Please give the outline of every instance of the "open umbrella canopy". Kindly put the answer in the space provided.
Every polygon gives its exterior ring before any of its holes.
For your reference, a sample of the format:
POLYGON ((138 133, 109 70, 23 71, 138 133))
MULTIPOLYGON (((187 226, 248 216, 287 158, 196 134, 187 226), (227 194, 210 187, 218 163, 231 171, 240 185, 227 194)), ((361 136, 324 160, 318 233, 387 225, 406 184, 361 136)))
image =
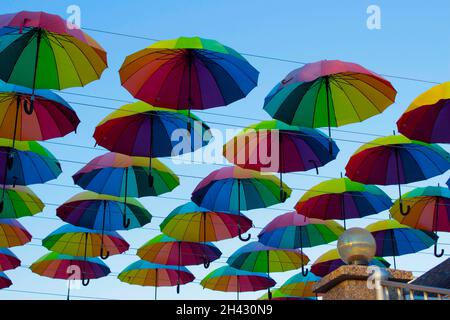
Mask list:
POLYGON ((223 152, 227 160, 243 168, 261 171, 278 172, 282 173, 304 171, 320 167, 335 159, 339 151, 339 149, 333 141, 332 155, 328 150, 329 143, 328 137, 318 130, 314 129, 288 125, 280 121, 271 120, 261 122, 247 127, 224 146, 223 152))
POLYGON ((310 272, 307 276, 303 276, 301 273, 293 276, 286 281, 280 288, 280 292, 293 296, 302 297, 314 297, 317 295, 313 291, 313 285, 317 283, 321 278, 317 276, 310 272))
POLYGON ((270 288, 276 285, 276 282, 269 276, 263 273, 252 272, 241 270, 228 266, 224 266, 214 270, 203 279, 200 284, 205 288, 217 291, 230 292, 252 292, 270 288))
POLYGON ((21 246, 31 241, 32 235, 26 230, 24 226, 14 219, 0 219, 0 248, 8 248, 17 246, 21 246))
POLYGON ((259 298, 257 299, 260 300, 276 300, 274 301, 281 300, 308 300, 312 299, 310 298, 297 297, 282 293, 279 289, 279 288, 274 290, 271 292, 271 296, 270 298, 268 293, 266 293, 259 298))
POLYGON ((34 112, 30 113, 29 107, 33 92, 30 88, 7 84, 0 82, 0 138, 16 139, 21 141, 28 140, 46 140, 54 138, 62 137, 76 130, 80 121, 76 113, 67 102, 56 94, 48 90, 35 90, 34 112))
POLYGON ((110 272, 109 267, 102 261, 98 258, 86 258, 56 253, 57 252, 51 252, 46 254, 34 262, 30 267, 32 272, 46 277, 57 279, 74 279, 81 280, 82 278, 87 279, 95 279, 107 276, 110 272), (80 272, 76 272, 74 268, 79 268, 80 272))
POLYGON ((6 168, 0 171, 0 183, 10 185, 23 185, 40 184, 57 178, 62 172, 60 163, 57 160, 50 152, 35 141, 16 141, 0 138, 0 168, 6 168))
POLYGON ((37 196, 30 188, 23 186, 16 186, 14 187, 6 185, 3 197, 3 199, 0 203, 0 219, 9 218, 15 219, 28 216, 32 216, 42 211, 45 206, 42 202, 37 196))
POLYGON ((126 196, 135 197, 157 196, 171 191, 179 185, 179 179, 170 169, 157 159, 152 159, 151 164, 151 174, 153 181, 149 185, 150 169, 149 171, 150 159, 143 157, 133 157, 117 153, 110 152, 95 158, 72 176, 75 183, 85 189, 99 193, 122 197, 126 196))
POLYGON ((125 105, 113 112, 101 121, 97 126, 94 133, 94 137, 97 143, 110 151, 116 152, 132 156, 151 157, 167 157, 192 152, 208 144, 212 137, 209 127, 198 118, 187 111, 163 108, 159 108, 142 102, 138 102, 125 105), (176 154, 172 154, 176 150, 180 152, 176 154))
POLYGON ((179 240, 195 242, 218 241, 235 237, 239 235, 238 224, 243 232, 247 232, 252 226, 252 221, 243 214, 224 212, 213 211, 197 206, 194 202, 189 202, 174 209, 163 221, 160 225, 161 231, 169 236, 179 240))
POLYGON ((450 167, 450 157, 449 153, 439 146, 409 139, 401 135, 396 135, 378 138, 360 147, 352 156, 346 166, 346 174, 351 180, 364 183, 383 185, 389 185, 410 183, 423 180, 445 173, 450 167))
POLYGON ((264 227, 258 236, 260 242, 265 245, 278 248, 289 249, 312 247, 336 241, 344 231, 343 227, 334 221, 330 220, 322 220, 308 217, 301 215, 296 212, 288 212, 277 217, 264 227))
POLYGON ((132 198, 125 203, 123 198, 86 191, 76 195, 57 208, 57 216, 63 220, 74 225, 90 229, 111 231, 118 230, 126 230, 141 227, 151 222, 151 215, 140 202, 132 198), (124 214, 130 221, 129 226, 124 226, 123 221, 124 214))
POLYGON ((150 240, 138 249, 137 254, 141 259, 154 263, 159 264, 180 266, 197 265, 217 260, 223 254, 213 243, 206 243, 179 241, 166 235, 162 234, 150 240))
POLYGON ((338 178, 324 181, 316 185, 303 194, 302 198, 298 201, 295 207, 298 213, 309 217, 323 219, 344 219, 359 218, 381 212, 390 208, 392 202, 388 195, 379 188, 372 185, 367 185, 352 181, 347 178, 338 178))
POLYGON ((397 122, 398 130, 408 138, 422 141, 430 143, 450 143, 450 132, 448 126, 450 115, 450 82, 446 82, 435 86, 420 95, 412 102, 404 113, 397 122))
POLYGON ((228 258, 227 262, 231 267, 252 272, 283 272, 297 269, 309 262, 309 258, 299 250, 295 249, 283 249, 266 246, 258 242, 250 242, 236 251, 228 258))
POLYGON ((179 280, 181 284, 186 284, 192 282, 195 278, 193 274, 184 266, 179 267, 177 266, 164 265, 151 263, 143 260, 139 260, 126 267, 118 276, 121 281, 134 285, 159 287, 176 286, 179 280))
POLYGON ((388 106, 394 103, 397 92, 387 80, 357 64, 335 60, 323 60, 314 63, 310 63, 289 73, 280 83, 275 86, 265 99, 264 108, 274 119, 280 120, 288 124, 312 128, 329 127, 336 127, 365 120, 384 111, 388 106))
POLYGON ((291 190, 286 184, 281 183, 279 179, 272 175, 262 174, 253 170, 243 169, 239 167, 225 167, 212 172, 199 183, 192 194, 192 201, 202 207, 212 210, 230 212, 237 212, 261 208, 265 208, 285 201, 286 199, 281 199, 279 189, 280 184, 286 198, 290 196, 291 190))
POLYGON ((13 284, 12 282, 6 274, 2 272, 0 272, 0 289, 4 289, 9 287, 13 284))
MULTIPOLYGON (((339 253, 338 253, 337 249, 331 249, 323 254, 318 258, 314 262, 311 267, 311 272, 315 275, 320 276, 318 277, 323 277, 328 274, 337 269, 341 266, 346 264, 340 257, 339 253)), ((374 265, 383 268, 389 268, 390 264, 382 257, 374 257, 369 263, 369 265, 374 265)))
MULTIPOLYGON (((397 221, 392 219, 380 221, 369 225, 365 228, 374 236, 376 243, 376 249, 375 256, 383 257, 388 256, 398 256, 418 252, 428 248, 434 245, 437 239, 437 238, 433 233, 419 230, 401 224, 397 221)), ((394 268, 396 268, 395 263, 394 259, 394 268)))
POLYGON ((0 271, 5 271, 14 269, 20 266, 21 264, 21 260, 10 250, 6 248, 0 248, 0 271))
POLYGON ((146 48, 131 55, 126 58, 119 72, 121 77, 122 85, 137 99, 166 108, 183 109, 204 109, 227 105, 246 96, 257 84, 259 72, 249 64, 245 58, 234 50, 214 40, 195 37, 181 37, 176 39, 159 41, 146 48))
POLYGON ((102 233, 100 231, 68 225, 64 225, 51 233, 46 238, 42 240, 42 245, 48 249, 48 250, 64 254, 83 257, 96 257, 102 255, 102 249, 106 249, 109 255, 121 254, 129 249, 129 245, 116 231, 105 231, 102 233))
POLYGON ((2 63, 0 70, 0 77, 3 81, 35 89, 60 89, 83 86, 99 78, 103 71, 107 66, 107 56, 105 50, 94 40, 80 29, 67 23, 66 20, 56 15, 40 12, 21 11, 17 13, 0 15, 0 59, 2 63))

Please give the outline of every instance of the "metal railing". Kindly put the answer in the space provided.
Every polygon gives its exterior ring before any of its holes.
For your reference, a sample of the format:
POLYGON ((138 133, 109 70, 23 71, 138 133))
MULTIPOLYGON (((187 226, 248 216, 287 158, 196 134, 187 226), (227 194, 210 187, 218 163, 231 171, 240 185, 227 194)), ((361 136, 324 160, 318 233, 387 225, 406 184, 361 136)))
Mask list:
POLYGON ((377 299, 380 300, 450 300, 450 290, 446 289, 425 286, 410 284, 412 283, 403 283, 384 280, 381 280, 379 290, 377 290, 377 299))

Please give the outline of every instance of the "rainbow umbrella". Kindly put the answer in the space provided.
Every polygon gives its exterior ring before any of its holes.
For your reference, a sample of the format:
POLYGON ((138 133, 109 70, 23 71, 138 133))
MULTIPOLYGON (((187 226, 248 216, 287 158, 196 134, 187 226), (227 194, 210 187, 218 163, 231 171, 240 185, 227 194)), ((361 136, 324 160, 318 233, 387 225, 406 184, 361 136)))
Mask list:
POLYGON ((12 282, 6 274, 2 272, 0 272, 0 290, 3 289, 10 287, 13 283, 12 282))
POLYGON ((328 127, 328 131, 330 139, 330 151, 332 151, 331 128, 362 121, 382 112, 390 105, 394 103, 397 92, 387 80, 357 64, 335 60, 323 60, 314 63, 310 63, 289 73, 280 83, 275 86, 265 99, 264 110, 274 118, 289 124, 312 128, 328 127))
POLYGON ((296 204, 295 208, 297 212, 308 217, 323 219, 327 220, 332 219, 342 219, 344 222, 344 228, 346 228, 346 219, 356 218, 360 218, 381 212, 390 208, 392 204, 392 202, 388 195, 379 188, 373 185, 367 185, 353 181, 347 178, 339 178, 324 181, 316 185, 307 191, 296 204))
POLYGON ((5 271, 14 269, 20 266, 21 264, 21 260, 10 250, 6 248, 0 248, 0 271, 5 271))
POLYGON ((16 186, 14 187, 6 185, 4 191, 3 200, 0 201, 0 218, 10 218, 15 219, 28 216, 32 216, 42 211, 45 206, 42 202, 30 188, 23 186, 16 186))
POLYGON ((14 219, 0 219, 0 248, 8 248, 18 246, 22 246, 31 241, 32 235, 26 230, 24 226, 14 219))
MULTIPOLYGON (((450 190, 447 188, 428 186, 430 187, 418 188, 406 193, 402 196, 403 200, 408 203, 410 207, 410 211, 406 216, 402 214, 398 199, 394 204, 390 210, 392 217, 401 223, 410 226, 414 228, 433 232, 437 235, 437 231, 450 232, 450 190)), ((434 253, 436 257, 442 257, 444 250, 437 254, 437 240, 434 247, 434 253)))
POLYGON ((70 289, 71 280, 80 280, 84 282, 88 279, 96 279, 104 277, 111 273, 109 267, 98 258, 85 258, 74 256, 61 254, 54 252, 50 252, 37 260, 29 267, 32 272, 49 278, 69 280, 68 286, 67 299, 68 301, 70 298, 70 289))
MULTIPOLYGON (((102 232, 85 228, 77 227, 67 224, 54 231, 42 240, 42 245, 51 251, 67 255, 82 257, 85 261, 88 257, 93 257, 104 256, 103 250, 105 249, 109 255, 121 254, 129 249, 129 245, 116 231, 106 231, 102 232)), ((82 283, 86 286, 89 284, 89 279, 83 279, 82 283)))
POLYGON ((450 132, 448 129, 448 125, 450 117, 450 82, 445 82, 434 87, 423 93, 412 102, 397 122, 398 130, 408 138, 422 141, 430 143, 450 143, 450 132))
MULTIPOLYGON (((191 198, 193 202, 200 206, 214 211, 231 212, 237 212, 239 215, 241 210, 248 210, 260 208, 265 208, 285 201, 291 195, 291 189, 272 175, 262 174, 256 171, 245 169, 238 167, 225 167, 212 172, 199 183, 193 192, 191 198), (280 188, 283 192, 278 192, 280 188)), ((243 241, 248 241, 250 238, 250 234, 245 240, 242 236, 240 224, 238 222, 238 230, 239 238, 243 241)))
POLYGON ((383 185, 390 185, 397 184, 399 191, 399 203, 402 214, 407 214, 410 209, 410 205, 405 209, 403 205, 401 189, 401 184, 410 183, 427 179, 441 174, 450 169, 450 154, 439 146, 409 139, 401 135, 394 135, 376 139, 360 147, 351 157, 346 166, 346 174, 351 180, 363 183, 383 185))
POLYGON ((301 274, 297 274, 288 279, 280 288, 280 292, 293 296, 300 297, 315 297, 316 293, 313 291, 313 287, 321 278, 311 272, 305 276, 301 274))
POLYGON ((69 133, 75 131, 80 121, 76 113, 65 100, 49 90, 35 90, 34 112, 30 114, 28 108, 33 94, 31 89, 19 86, 2 83, 0 81, 0 137, 21 141, 28 140, 46 140, 65 136, 69 133))
POLYGON ((170 169, 157 159, 152 159, 152 175, 149 175, 149 158, 141 157, 133 157, 117 153, 110 152, 95 158, 72 176, 75 183, 84 189, 99 193, 122 197, 136 197, 157 196, 171 191, 179 185, 179 179, 170 169))
MULTIPOLYGON (((332 249, 321 255, 312 265, 311 270, 312 273, 318 276, 323 277, 328 274, 337 269, 341 266, 345 265, 345 262, 341 259, 337 249, 332 249)), ((383 268, 389 268, 390 264, 386 260, 381 257, 374 257, 369 263, 369 265, 374 265, 383 268)))
POLYGON ((365 228, 374 236, 376 243, 376 251, 375 256, 383 257, 388 256, 393 256, 394 265, 394 269, 396 269, 396 262, 395 257, 406 254, 415 253, 430 247, 437 241, 437 236, 430 232, 418 230, 402 224, 395 220, 394 219, 379 221, 369 225, 365 228))
POLYGON ((0 171, 0 183, 3 184, 1 201, 5 199, 6 185, 11 185, 14 187, 17 185, 27 185, 44 183, 57 178, 62 172, 60 163, 57 160, 50 152, 35 141, 17 141, 0 138, 0 168, 5 169, 0 171))
POLYGON ((88 35, 75 26, 71 25, 61 17, 43 12, 34 12, 22 11, 17 13, 0 15, 0 59, 2 63, 0 70, 0 77, 3 81, 26 87, 32 88, 28 113, 32 113, 34 108, 35 89, 62 89, 72 87, 80 87, 100 78, 103 71, 107 66, 107 56, 103 48, 88 35))
POLYGON ((140 202, 132 198, 125 204, 123 198, 86 191, 76 195, 57 208, 57 216, 63 220, 76 226, 92 229, 104 231, 127 230, 141 227, 151 222, 152 215, 143 206, 140 202))
POLYGON ((142 102, 137 102, 132 104, 128 104, 113 112, 101 121, 97 126, 94 133, 94 137, 97 143, 102 146, 111 151, 134 156, 150 157, 148 174, 152 176, 152 157, 160 157, 177 156, 184 153, 192 152, 208 144, 212 137, 209 127, 198 118, 196 116, 188 114, 188 112, 156 107, 142 102))
POLYGON ((179 284, 186 284, 192 282, 195 278, 193 274, 184 266, 179 267, 175 266, 156 264, 142 260, 138 260, 127 267, 117 276, 123 282, 135 285, 146 286, 155 286, 155 300, 157 300, 157 288, 165 286, 176 286, 179 284))
MULTIPOLYGON (((277 217, 265 226, 258 236, 260 243, 267 246, 285 249, 293 249, 300 248, 301 251, 306 247, 312 247, 336 241, 344 231, 343 227, 334 221, 330 220, 322 220, 308 217, 301 215, 296 212, 288 212, 277 217)), ((308 271, 302 264, 302 274, 307 275, 308 271)))
MULTIPOLYGON (((222 253, 213 243, 201 243, 195 242, 179 241, 166 235, 162 234, 150 240, 138 249, 137 254, 141 259, 154 263, 166 265, 183 266, 204 264, 206 269, 212 261, 219 259, 222 253)), ((177 289, 178 294, 181 286, 178 282, 177 289)))
POLYGON ((257 84, 259 72, 251 66, 245 58, 234 50, 214 40, 204 39, 197 37, 181 37, 176 39, 159 41, 146 48, 131 55, 126 58, 119 72, 122 84, 135 98, 161 107, 177 109, 205 109, 227 105, 246 96, 257 84))
POLYGON ((242 292, 251 292, 268 289, 276 285, 276 282, 269 276, 263 273, 252 272, 241 270, 228 266, 224 266, 214 270, 205 277, 200 283, 203 288, 207 288, 211 290, 226 292, 237 292, 237 300, 239 300, 239 294, 242 292))
MULTIPOLYGON (((299 250, 295 249, 283 249, 266 246, 258 242, 251 242, 234 252, 227 260, 228 265, 237 269, 253 272, 266 272, 268 277, 270 276, 270 272, 283 272, 297 269, 301 267, 304 274, 304 266, 309 262, 309 258, 299 250)), ((270 288, 268 291, 270 296, 270 288)))
POLYGON ((307 298, 297 297, 285 294, 280 291, 279 288, 277 289, 272 290, 272 295, 269 299, 269 295, 270 294, 266 293, 259 298, 257 299, 259 300, 272 300, 276 301, 281 300, 279 301, 290 300, 296 301, 301 300, 311 300, 311 298, 307 298))
POLYGON ((189 202, 174 209, 163 221, 160 225, 161 232, 169 236, 182 241, 199 242, 216 241, 233 238, 239 235, 238 225, 243 233, 247 232, 252 226, 252 221, 244 215, 236 213, 212 211, 198 206, 194 202, 189 202))
POLYGON ((260 171, 279 172, 281 182, 283 173, 302 171, 306 171, 315 168, 318 175, 318 168, 335 159, 339 151, 337 146, 333 141, 333 152, 331 155, 328 149, 328 138, 319 130, 288 125, 280 121, 272 120, 261 122, 246 128, 226 144, 223 151, 225 157, 231 162, 243 168, 260 171))

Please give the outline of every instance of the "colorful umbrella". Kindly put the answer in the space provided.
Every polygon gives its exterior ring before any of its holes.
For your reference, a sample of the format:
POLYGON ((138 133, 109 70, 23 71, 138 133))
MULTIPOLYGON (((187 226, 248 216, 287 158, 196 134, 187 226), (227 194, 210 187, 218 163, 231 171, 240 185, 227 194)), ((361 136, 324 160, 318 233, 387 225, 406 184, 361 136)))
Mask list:
POLYGON ((315 168, 318 175, 318 168, 335 159, 339 151, 337 146, 333 141, 333 152, 331 155, 328 149, 328 138, 319 130, 288 125, 280 121, 273 120, 271 121, 265 121, 252 125, 245 129, 226 144, 223 151, 225 157, 231 162, 243 168, 261 171, 280 172, 280 181, 282 181, 282 173, 301 171, 306 171, 315 168))
POLYGON ((241 270, 228 266, 223 266, 209 273, 200 283, 203 288, 207 288, 211 290, 226 292, 237 292, 237 299, 238 301, 240 292, 251 292, 268 289, 276 285, 276 282, 269 276, 263 273, 252 272, 241 270))
POLYGON ((31 88, 32 91, 28 113, 33 113, 35 89, 62 89, 72 87, 80 87, 100 78, 103 71, 107 66, 107 60, 106 53, 102 47, 89 36, 77 27, 69 24, 61 17, 43 12, 34 12, 22 11, 17 13, 0 15, 0 59, 2 63, 0 70, 0 78, 6 82, 31 88))
POLYGON ((226 239, 233 238, 239 235, 239 225, 242 233, 246 233, 252 226, 252 221, 243 214, 213 211, 197 206, 194 202, 189 202, 174 209, 163 221, 160 225, 161 232, 176 239, 184 241, 197 242, 217 241, 226 239))
POLYGON ((0 272, 0 290, 3 289, 10 287, 13 283, 12 282, 6 274, 2 272, 0 272))
POLYGON ((29 111, 28 106, 33 94, 31 89, 19 86, 11 85, 0 82, 0 137, 21 141, 28 140, 46 140, 65 136, 69 133, 75 131, 80 121, 76 113, 67 102, 53 92, 46 90, 35 90, 34 112, 30 114, 26 113, 29 111))
POLYGON ((32 272, 48 278, 69 280, 67 296, 68 301, 70 297, 70 288, 71 280, 80 280, 85 283, 87 279, 96 279, 107 276, 110 272, 109 267, 98 258, 84 258, 75 256, 60 254, 55 252, 51 252, 36 260, 30 267, 32 272))
POLYGON ((301 267, 304 274, 304 266, 309 262, 309 258, 299 250, 295 249, 283 249, 266 246, 258 242, 251 242, 237 250, 228 258, 227 263, 232 267, 243 270, 253 272, 266 272, 269 277, 271 272, 283 272, 297 269, 301 267))
MULTIPOLYGON (((211 173, 199 183, 193 193, 191 198, 193 202, 200 206, 214 211, 233 212, 240 214, 240 210, 248 210, 267 207, 284 201, 291 195, 291 189, 272 175, 262 174, 256 171, 234 167, 224 167, 211 173), (279 188, 283 191, 278 193, 279 188)), ((238 227, 239 238, 243 241, 249 241, 250 235, 244 239, 241 232, 242 232, 239 222, 238 227)))
POLYGON ((315 297, 316 293, 313 290, 313 286, 322 278, 317 276, 311 272, 305 276, 301 274, 297 274, 288 279, 280 288, 280 292, 293 296, 300 297, 315 297))
POLYGON ((45 206, 32 190, 27 187, 23 186, 5 186, 3 198, 0 202, 0 218, 10 218, 15 219, 27 216, 32 216, 42 211, 45 206))
POLYGON ((309 217, 323 219, 327 220, 332 219, 342 219, 344 222, 344 228, 346 228, 346 219, 360 218, 381 212, 390 208, 392 204, 392 202, 388 195, 379 188, 372 185, 367 185, 353 181, 347 178, 340 178, 338 179, 332 179, 324 181, 316 185, 307 191, 297 203, 295 207, 296 211, 301 214, 309 217))
POLYGON ((181 37, 177 39, 159 41, 146 48, 127 57, 119 71, 122 84, 135 98, 161 107, 177 109, 205 109, 227 105, 246 96, 257 84, 259 72, 251 66, 245 58, 234 50, 214 40, 204 39, 197 37, 181 37))
MULTIPOLYGON (((414 228, 433 232, 437 235, 437 231, 450 232, 450 190, 447 188, 428 186, 430 187, 417 188, 407 193, 402 196, 403 201, 407 202, 410 207, 410 211, 406 216, 401 213, 400 209, 399 200, 396 201, 390 210, 392 217, 401 223, 410 226, 414 228)), ((436 257, 442 257, 444 250, 437 254, 437 240, 434 247, 434 253, 436 257)))
POLYGON ((21 260, 10 250, 6 248, 0 248, 0 271, 5 271, 14 269, 20 266, 21 264, 21 260))
POLYGON ((212 137, 209 127, 198 118, 185 111, 177 111, 169 109, 155 107, 143 102, 136 102, 136 103, 125 105, 113 112, 101 121, 97 126, 94 133, 94 137, 97 143, 102 146, 111 151, 134 156, 149 157, 149 173, 152 177, 152 157, 160 157, 177 156, 184 153, 192 152, 208 144, 212 137))
MULTIPOLYGON (((154 263, 166 265, 183 266, 204 264, 206 269, 212 261, 219 259, 222 253, 216 246, 211 243, 201 243, 195 242, 179 241, 163 234, 161 234, 150 240, 138 249, 137 254, 141 259, 154 263)), ((177 289, 178 294, 181 286, 178 282, 177 289)))
POLYGON ((282 293, 279 289, 276 289, 271 292, 272 296, 270 298, 268 293, 266 293, 259 298, 257 299, 260 300, 272 300, 276 301, 281 300, 279 301, 287 300, 291 300, 295 301, 300 300, 311 300, 310 298, 306 298, 298 297, 293 296, 282 293))
POLYGON ((371 232, 376 242, 376 251, 375 256, 383 257, 388 256, 393 256, 394 265, 394 269, 396 269, 396 264, 395 257, 406 254, 415 253, 430 247, 437 241, 437 237, 433 233, 411 228, 411 227, 401 224, 394 219, 380 221, 369 225, 365 228, 370 232, 371 232))
POLYGON ((32 235, 26 230, 24 226, 14 219, 0 219, 0 248, 8 248, 17 246, 21 246, 31 241, 32 235))
POLYGON ((450 82, 445 82, 434 87, 423 93, 414 100, 397 122, 398 130, 403 134, 409 138, 430 143, 450 143, 450 132, 448 129, 448 125, 450 117, 450 82))
POLYGON ((76 195, 57 208, 57 215, 63 220, 76 226, 103 231, 127 230, 141 227, 151 222, 152 215, 143 206, 140 202, 132 198, 125 204, 123 198, 86 191, 76 195))
MULTIPOLYGON (((328 274, 337 269, 341 266, 346 265, 344 261, 341 259, 337 249, 332 249, 321 255, 312 265, 311 270, 312 273, 318 276, 323 277, 328 274)), ((386 260, 381 257, 374 257, 369 263, 369 265, 374 265, 383 268, 389 268, 390 264, 386 260)))
MULTIPOLYGON (((102 232, 85 228, 77 227, 67 224, 54 231, 45 238, 42 241, 43 246, 49 250, 63 254, 84 257, 84 261, 88 257, 92 257, 105 256, 103 250, 107 251, 108 255, 114 255, 123 253, 129 249, 129 245, 116 231, 106 231, 102 232)), ((83 281, 83 285, 87 286, 89 282, 89 278, 87 281, 83 281)))
POLYGON ((409 139, 401 135, 393 135, 395 136, 382 137, 374 140, 360 147, 352 156, 346 166, 346 174, 351 180, 364 183, 383 185, 389 185, 398 184, 399 194, 399 203, 402 214, 407 214, 410 209, 409 205, 405 210, 401 197, 401 184, 410 183, 427 179, 441 174, 450 169, 450 154, 437 145, 429 144, 409 139))
POLYGON ((265 99, 264 108, 272 117, 292 125, 314 128, 328 127, 330 142, 330 151, 332 151, 331 128, 362 121, 382 112, 395 101, 396 91, 387 80, 355 63, 350 63, 337 60, 325 60, 308 64, 289 73, 280 83, 276 85, 265 99))
POLYGON ((195 278, 193 274, 184 266, 181 267, 157 264, 151 263, 143 260, 139 260, 126 267, 117 277, 122 281, 131 284, 143 286, 155 286, 155 301, 157 298, 157 288, 164 286, 176 286, 179 284, 186 284, 192 282, 195 278))
MULTIPOLYGON (((323 220, 306 217, 295 212, 288 212, 277 217, 264 227, 258 236, 259 242, 267 246, 285 249, 293 249, 300 248, 301 251, 306 247, 312 247, 336 241, 344 231, 343 227, 334 221, 330 220, 323 220)), ((302 273, 306 276, 309 271, 302 266, 302 273)))
POLYGON ((3 186, 2 191, 2 201, 5 196, 6 185, 11 185, 14 187, 17 185, 27 185, 44 183, 57 178, 62 172, 60 163, 57 160, 50 152, 35 141, 16 141, 0 138, 0 167, 5 169, 0 171, 0 182, 3 186))
POLYGON ((152 175, 149 174, 149 158, 141 157, 133 157, 117 153, 110 152, 95 158, 72 176, 75 183, 84 189, 103 194, 107 194, 120 197, 136 197, 157 196, 171 191, 179 185, 179 179, 170 169, 157 159, 152 159, 152 175))

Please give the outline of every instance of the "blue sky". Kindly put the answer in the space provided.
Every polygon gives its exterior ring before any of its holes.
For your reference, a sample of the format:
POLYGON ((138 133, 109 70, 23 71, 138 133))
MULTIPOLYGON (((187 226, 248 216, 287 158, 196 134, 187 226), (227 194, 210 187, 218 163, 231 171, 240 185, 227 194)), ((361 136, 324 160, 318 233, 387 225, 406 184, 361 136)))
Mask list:
MULTIPOLYGON (((160 39, 175 38, 181 36, 198 36, 215 39, 243 53, 307 62, 325 59, 340 59, 358 63, 380 74, 420 79, 437 82, 450 81, 450 44, 447 30, 450 17, 450 4, 447 0, 423 1, 339 1, 324 0, 319 2, 294 0, 276 1, 249 0, 209 1, 148 1, 140 0, 120 1, 114 0, 100 1, 2 0, 0 14, 24 10, 45 11, 65 16, 67 7, 74 4, 80 6, 82 27, 160 39), (381 7, 381 30, 369 30, 366 26, 366 9, 371 3, 381 7)), ((115 109, 124 103, 74 95, 69 93, 79 93, 129 101, 133 99, 120 84, 118 70, 126 56, 152 43, 152 41, 88 31, 108 51, 109 68, 100 79, 84 88, 66 90, 61 95, 74 106, 82 122, 77 134, 43 143, 61 160, 64 172, 57 180, 32 189, 48 204, 43 214, 21 220, 35 238, 28 246, 12 248, 26 267, 48 251, 40 245, 43 238, 62 224, 55 216, 56 206, 81 190, 73 185, 71 177, 83 164, 104 152, 101 148, 93 149, 94 143, 92 136, 95 126, 110 110, 81 105, 90 104, 115 109)), ((312 171, 302 175, 287 174, 284 178, 286 183, 294 188, 307 189, 329 177, 338 177, 351 154, 363 143, 372 140, 377 135, 390 135, 395 128, 395 122, 409 104, 417 95, 431 87, 432 83, 388 77, 398 91, 397 102, 381 114, 362 123, 349 125, 338 129, 357 133, 333 132, 341 151, 337 159, 322 169, 318 177, 312 171)), ((233 125, 246 126, 258 121, 232 118, 234 115, 256 119, 270 119, 262 109, 263 98, 275 84, 299 64, 246 56, 261 73, 258 86, 247 98, 225 107, 208 111, 215 114, 196 112, 203 120, 216 123, 212 127, 223 130, 233 125)), ((0 291, 0 299, 64 299, 66 289, 64 281, 45 278, 34 274, 27 267, 7 272, 14 284, 9 290, 0 291), (40 295, 24 291, 44 293, 40 295)), ((112 275, 92 282, 89 286, 73 291, 73 295, 118 299, 153 299, 153 288, 143 288, 122 283, 112 275)), ((203 290, 197 282, 182 287, 181 294, 177 295, 174 288, 161 288, 158 295, 162 299, 234 299, 234 294, 203 290)), ((431 248, 423 254, 408 255, 397 258, 398 268, 416 271, 416 276, 444 260, 433 257, 431 248)), ((289 211, 304 192, 296 189, 287 202, 269 209, 254 210, 246 214, 261 228, 283 210, 289 211)), ((146 228, 121 233, 130 243, 136 249, 158 233, 161 218, 155 218, 146 228)), ((141 200, 155 216, 165 216, 184 201, 164 198, 146 198, 141 200)), ((164 160, 177 173, 204 177, 219 165, 176 165, 164 160)), ((187 199, 201 178, 181 177, 181 185, 167 197, 187 199)), ((130 250, 128 255, 114 256, 106 261, 115 275, 136 259, 134 250, 130 250)), ((237 240, 226 240, 217 244, 226 257, 243 244, 237 240)), ((403 190, 408 191, 414 186, 444 184, 449 177, 448 173, 443 176, 405 186, 403 190)), ((349 226, 364 226, 389 216, 384 212, 375 216, 348 222, 349 226)), ((202 267, 189 267, 199 281, 213 268, 224 266, 224 258, 207 270, 202 267)), ((322 253, 334 247, 334 244, 304 250, 313 261, 322 253)), ((450 254, 450 235, 441 234, 442 247, 450 254)), ((296 272, 272 275, 279 285, 296 272)), ((393 199, 397 196, 395 187, 382 187, 393 199)), ((241 294, 241 298, 256 298, 265 292, 241 294)), ((259 230, 254 229, 250 231, 255 238, 259 230)))

